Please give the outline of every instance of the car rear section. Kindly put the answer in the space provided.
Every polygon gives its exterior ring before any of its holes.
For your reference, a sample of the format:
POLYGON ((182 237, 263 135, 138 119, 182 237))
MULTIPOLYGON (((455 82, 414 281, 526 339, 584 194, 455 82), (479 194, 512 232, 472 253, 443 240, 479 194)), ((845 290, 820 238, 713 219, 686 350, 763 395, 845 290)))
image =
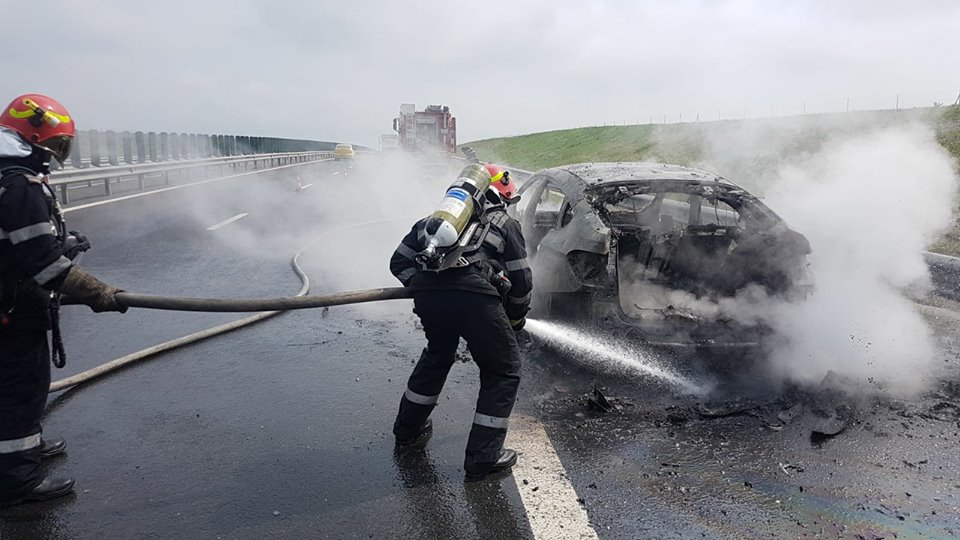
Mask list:
MULTIPOLYGON (((556 318, 593 324, 646 343, 675 346, 729 348, 758 346, 770 332, 763 307, 776 302, 802 300, 808 288, 806 257, 811 248, 803 235, 791 229, 757 198, 724 179, 692 169, 644 164, 631 176, 628 164, 620 164, 619 175, 595 164, 590 170, 596 174, 583 179, 576 169, 564 171, 579 177, 579 194, 566 183, 569 206, 559 212, 569 214, 567 227, 559 215, 556 227, 541 236, 536 249, 537 286, 542 292, 539 308, 556 318)), ((538 241, 537 220, 526 219, 532 224, 534 241, 538 241)))

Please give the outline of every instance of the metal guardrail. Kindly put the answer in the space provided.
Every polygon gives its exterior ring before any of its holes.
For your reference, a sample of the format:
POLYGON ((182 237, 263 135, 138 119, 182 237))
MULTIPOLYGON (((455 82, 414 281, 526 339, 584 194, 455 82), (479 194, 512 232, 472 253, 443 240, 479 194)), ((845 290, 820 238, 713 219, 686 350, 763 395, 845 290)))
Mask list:
POLYGON ((309 151, 235 156, 117 166, 93 167, 78 169, 63 169, 52 173, 49 184, 59 191, 59 196, 62 203, 67 204, 71 201, 70 189, 102 187, 102 193, 94 196, 112 196, 114 188, 117 184, 133 180, 137 181, 139 190, 145 189, 147 179, 160 178, 164 185, 169 185, 172 175, 183 177, 188 181, 192 181, 195 171, 206 177, 211 168, 218 168, 220 172, 227 168, 234 170, 253 170, 333 158, 333 151, 309 151))
POLYGON ((72 152, 65 164, 77 168, 92 166, 140 165, 149 162, 160 162, 259 154, 317 151, 332 151, 336 143, 332 142, 268 137, 152 132, 80 130, 76 135, 72 152))

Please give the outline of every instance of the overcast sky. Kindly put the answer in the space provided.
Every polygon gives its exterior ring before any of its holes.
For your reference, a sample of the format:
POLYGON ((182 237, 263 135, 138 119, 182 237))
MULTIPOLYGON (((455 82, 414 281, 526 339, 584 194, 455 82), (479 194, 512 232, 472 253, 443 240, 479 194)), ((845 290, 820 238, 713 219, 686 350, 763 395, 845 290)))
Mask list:
POLYGON ((449 105, 457 117, 459 141, 605 123, 689 120, 750 117, 816 112, 852 109, 893 108, 899 93, 901 106, 927 106, 937 102, 953 103, 960 91, 960 2, 953 0, 736 1, 674 0, 658 2, 572 1, 377 1, 133 0, 32 0, 26 4, 3 0, 5 14, 20 13, 4 25, 1 87, 4 101, 24 92, 45 92, 63 101, 83 128, 264 135, 375 144, 378 134, 388 132, 402 102, 449 105))

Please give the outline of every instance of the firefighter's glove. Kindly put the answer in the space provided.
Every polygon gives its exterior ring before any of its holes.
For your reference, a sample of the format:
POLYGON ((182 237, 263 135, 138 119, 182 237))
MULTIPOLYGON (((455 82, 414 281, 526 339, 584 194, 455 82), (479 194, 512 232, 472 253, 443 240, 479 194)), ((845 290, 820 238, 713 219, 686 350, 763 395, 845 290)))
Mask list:
POLYGON ((83 304, 89 306, 93 311, 98 313, 107 311, 126 312, 128 308, 118 303, 116 299, 116 294, 123 291, 108 285, 77 266, 73 266, 69 271, 61 287, 60 291, 65 295, 64 304, 83 304))
POLYGON ((524 327, 526 323, 526 317, 520 319, 514 320, 510 320, 510 325, 515 332, 521 331, 524 327))
POLYGON ((69 231, 63 246, 63 255, 72 261, 75 261, 80 254, 90 249, 91 245, 85 235, 77 231, 69 231))

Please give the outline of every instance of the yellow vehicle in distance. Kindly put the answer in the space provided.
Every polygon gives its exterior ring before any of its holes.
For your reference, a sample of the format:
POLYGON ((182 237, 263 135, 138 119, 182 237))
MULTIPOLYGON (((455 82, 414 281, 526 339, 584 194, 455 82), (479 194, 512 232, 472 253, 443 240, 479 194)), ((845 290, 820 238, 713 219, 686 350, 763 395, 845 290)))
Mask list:
POLYGON ((351 144, 336 144, 334 151, 334 159, 337 160, 345 160, 343 159, 351 160, 355 159, 356 153, 351 144))

